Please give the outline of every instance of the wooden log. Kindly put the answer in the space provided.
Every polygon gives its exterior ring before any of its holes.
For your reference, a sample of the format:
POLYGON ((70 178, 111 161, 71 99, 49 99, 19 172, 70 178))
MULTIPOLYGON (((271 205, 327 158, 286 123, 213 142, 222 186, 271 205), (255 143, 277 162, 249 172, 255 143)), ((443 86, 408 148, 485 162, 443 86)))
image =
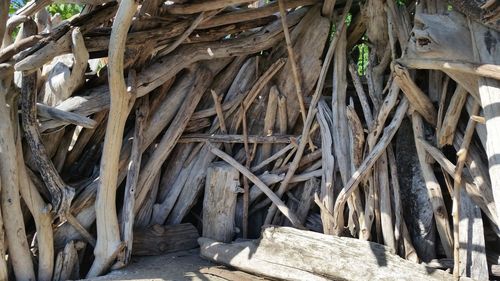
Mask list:
POLYGON ((395 80, 409 100, 413 108, 421 114, 426 121, 435 126, 437 123, 437 113, 431 101, 428 96, 424 94, 411 78, 407 69, 400 65, 394 65, 395 80))
MULTIPOLYGON (((232 134, 228 135, 201 134, 188 134, 183 136, 179 139, 178 143, 203 142, 208 141, 216 143, 244 143, 245 141, 243 135, 236 135, 232 134)), ((248 143, 259 144, 274 144, 272 143, 281 144, 288 144, 293 142, 293 140, 297 139, 297 136, 281 135, 268 135, 264 136, 250 135, 247 140, 248 143)))
MULTIPOLYGON (((210 60, 218 58, 224 58, 249 54, 265 50, 273 46, 281 39, 283 35, 280 29, 282 23, 278 22, 273 22, 258 32, 249 37, 227 40, 215 43, 211 42, 207 43, 190 44, 190 45, 176 50, 165 57, 152 64, 145 70, 138 73, 137 82, 137 97, 140 97, 150 92, 168 81, 173 77, 181 70, 196 62, 203 60, 210 60)), ((83 95, 69 99, 57 107, 63 110, 70 111, 86 116, 100 111, 109 107, 109 98, 106 94, 109 90, 107 85, 94 88, 84 91, 83 95)), ((303 17, 304 9, 299 10, 289 14, 287 18, 289 25, 295 24, 303 17)))
MULTIPOLYGON (((493 197, 495 201, 497 216, 497 222, 500 217, 500 152, 498 144, 500 140, 499 128, 500 124, 500 118, 498 118, 500 107, 500 82, 494 79, 482 77, 478 79, 479 93, 481 104, 484 110, 484 116, 486 120, 486 126, 488 135, 486 145, 486 154, 489 165, 489 173, 492 185, 493 197)), ((469 23, 470 31, 474 48, 474 57, 482 63, 487 63, 500 64, 500 50, 491 47, 489 40, 500 40, 500 32, 489 30, 477 23, 469 23)))
POLYGON ((460 248, 459 252, 460 256, 459 276, 469 277, 475 280, 489 280, 486 256, 486 248, 485 244, 483 222, 480 209, 472 201, 464 189, 461 189, 460 218, 459 233, 459 242, 460 248))
MULTIPOLYGON (((12 259, 12 264, 16 278, 20 280, 35 280, 35 275, 27 241, 25 227, 22 214, 20 197, 19 192, 19 172, 17 168, 17 160, 16 138, 14 134, 14 129, 11 121, 10 108, 13 108, 13 104, 8 105, 6 101, 7 92, 10 87, 12 76, 12 69, 9 69, 10 77, 6 79, 1 79, 0 84, 0 119, 4 121, 0 123, 0 161, 3 165, 0 165, 1 204, 1 208, 6 237, 8 242, 9 260, 12 259)), ((3 257, 0 262, 0 277, 8 279, 3 257)), ((1 245, 5 250, 8 246, 1 245)))
POLYGON ((352 175, 347 184, 343 187, 338 196, 334 206, 334 212, 336 228, 336 233, 340 233, 344 226, 343 209, 348 198, 351 194, 358 186, 361 181, 368 173, 390 142, 401 124, 403 118, 408 108, 408 100, 404 97, 400 103, 390 124, 386 127, 380 140, 356 171, 352 175))
POLYGON ((253 174, 246 168, 240 164, 230 156, 220 150, 211 144, 207 142, 207 146, 210 152, 216 155, 228 163, 239 171, 256 185, 260 189, 266 194, 277 207, 290 221, 294 226, 299 228, 303 227, 297 217, 270 188, 265 185, 260 179, 253 174))
MULTIPOLYGON (((313 177, 305 182, 304 185, 297 188, 293 192, 295 195, 293 199, 288 201, 287 203, 292 211, 296 214, 299 220, 305 225, 309 212, 314 202, 314 194, 317 194, 320 188, 320 182, 317 178, 313 177)), ((285 221, 281 223, 285 226, 292 226, 290 222, 285 221)))
POLYGON ((425 150, 417 140, 418 138, 422 138, 424 135, 424 129, 422 119, 418 113, 414 112, 412 115, 412 119, 413 129, 419 162, 423 177, 426 185, 433 210, 437 228, 440 238, 442 244, 446 254, 448 257, 452 257, 453 253, 452 249, 453 241, 448 217, 448 213, 445 205, 440 185, 437 180, 430 164, 426 162, 426 154, 425 150))
POLYGON ((215 162, 208 167, 205 189, 205 194, 203 204, 203 236, 221 242, 228 242, 232 241, 235 231, 235 226, 236 194, 242 190, 239 186, 239 172, 232 166, 224 162, 215 162))
MULTIPOLYGON (((204 29, 211 28, 217 26, 232 24, 247 21, 252 21, 261 18, 267 17, 273 15, 279 11, 279 6, 277 2, 273 2, 264 6, 257 8, 240 9, 235 11, 218 15, 200 24, 199 28, 204 29)), ((301 6, 305 6, 314 4, 319 2, 316 0, 290 0, 285 2, 287 9, 292 9, 301 6)))
POLYGON ((200 100, 202 95, 208 87, 214 74, 208 69, 201 65, 192 71, 196 71, 196 81, 192 92, 187 96, 172 122, 152 155, 145 165, 139 177, 138 183, 139 189, 136 196, 136 204, 134 210, 137 213, 143 202, 155 177, 158 173, 163 163, 169 155, 180 137, 189 120, 200 100))
POLYGON ((419 58, 403 58, 396 61, 410 68, 421 69, 430 69, 446 71, 456 71, 471 75, 483 76, 489 78, 500 79, 500 66, 496 64, 481 63, 458 60, 431 59, 419 58))
POLYGON ((422 265, 407 261, 393 254, 384 246, 370 242, 349 238, 337 237, 285 227, 268 227, 263 231, 261 240, 228 244, 216 242, 210 239, 200 238, 201 256, 214 262, 220 263, 248 272, 273 278, 288 280, 321 280, 328 279, 339 280, 384 280, 388 279, 435 280, 453 280, 452 275, 440 270, 431 270, 422 265), (348 266, 353 264, 357 267, 348 266))
MULTIPOLYGON (((37 103, 37 113, 39 117, 56 120, 62 122, 66 124, 72 124, 86 128, 93 128, 96 126, 96 122, 93 120, 84 116, 70 112, 65 111, 39 103, 37 103)), ((53 126, 49 123, 41 125, 40 130, 41 132, 58 127, 59 126, 53 126)))
POLYGON ((127 33, 138 5, 135 0, 121 1, 112 28, 110 45, 108 69, 108 75, 111 103, 103 149, 100 173, 98 193, 96 202, 97 243, 94 251, 95 259, 86 277, 94 277, 102 274, 114 261, 122 245, 120 238, 119 228, 115 201, 118 176, 120 152, 125 123, 132 105, 135 100, 136 86, 135 76, 131 78, 133 84, 131 85, 132 93, 127 90, 123 74, 124 66, 124 49, 127 33))
POLYGON ((187 223, 182 224, 161 226, 156 224, 146 228, 136 229, 134 231, 133 252, 131 253, 135 256, 140 256, 161 255, 172 252, 196 248, 198 245, 196 241, 199 237, 197 229, 191 224, 187 223))
MULTIPOLYGON (((6 24, 7 20, 9 17, 9 6, 10 2, 8 1, 3 1, 1 4, 0 9, 0 51, 4 51, 2 50, 2 44, 4 36, 6 29, 6 24)), ((0 62, 2 62, 1 59, 0 62)))
MULTIPOLYGON (((206 177, 206 171, 210 163, 214 160, 215 156, 210 153, 204 144, 198 154, 183 171, 185 178, 172 186, 173 195, 168 198, 161 204, 165 203, 166 211, 159 211, 158 213, 165 222, 166 217, 169 224, 175 224, 180 223, 189 210, 195 203, 197 198, 203 187, 203 182, 206 177), (190 188, 183 188, 187 186, 190 188)), ((242 93, 247 93, 255 82, 256 76, 255 58, 249 58, 243 65, 234 79, 225 97, 226 102, 237 98, 242 93)), ((228 129, 231 130, 230 126, 228 129)))
MULTIPOLYGON (((277 192, 279 198, 287 191, 288 185, 299 164, 305 149, 307 141, 315 114, 314 110, 319 101, 321 90, 324 84, 328 67, 328 65, 333 57, 339 38, 338 32, 337 31, 328 49, 327 54, 320 71, 316 89, 313 95, 312 100, 302 131, 302 140, 299 145, 293 160, 290 164, 290 168, 287 172, 285 178, 281 183, 277 192)), ((299 111, 296 102, 287 105, 287 109, 288 123, 291 127, 298 115, 299 111)), ((352 3, 350 0, 344 9, 338 29, 342 32, 344 25, 344 18, 346 17, 352 3)), ((269 223, 276 211, 276 205, 271 205, 266 217, 266 222, 269 223)), ((290 99, 294 95, 292 95, 287 98, 288 103, 290 99)), ((318 9, 317 13, 319 13, 318 9)))
POLYGON ((464 88, 458 85, 449 103, 448 108, 444 116, 443 124, 441 128, 437 133, 438 147, 442 147, 445 145, 450 145, 453 143, 453 139, 456 127, 459 121, 460 115, 467 98, 467 92, 464 88))
POLYGON ((34 46, 15 56, 16 63, 15 68, 20 71, 33 71, 41 67, 47 62, 57 56, 65 53, 71 50, 71 35, 74 29, 78 27, 81 29, 81 33, 84 35, 89 31, 111 18, 115 13, 117 6, 117 2, 112 1, 86 14, 80 15, 62 24, 47 37, 41 40, 34 46))
MULTIPOLYGON (((5 100, 5 96, 7 95, 10 85, 13 74, 13 68, 9 65, 2 64, 2 69, 6 77, 0 78, 0 112, 4 121, 10 120, 9 112, 5 100)), ((5 217, 2 210, 0 213, 0 254, 3 256, 0 256, 0 280, 8 280, 8 271, 7 264, 5 258, 7 247, 5 236, 4 223, 4 217, 5 217)), ((1 122, 4 124, 0 124, 0 129, 2 133, 0 137, 2 140, 1 145, 2 143, 2 158, 10 155, 5 155, 6 151, 5 151, 3 146, 5 146, 3 139, 7 136, 5 135, 11 128, 10 122, 1 122)), ((5 179, 2 170, 0 170, 0 191, 5 188, 4 181, 9 180, 9 178, 5 179)), ((15 174, 16 170, 15 168, 10 174, 15 174)))
POLYGON ((133 229, 135 218, 134 214, 135 198, 135 191, 137 187, 137 182, 138 180, 142 157, 141 149, 143 138, 144 125, 149 113, 148 111, 149 103, 148 95, 139 100, 135 114, 136 121, 135 119, 134 137, 130 159, 127 174, 127 180, 126 182, 121 224, 120 222, 121 238, 125 245, 123 255, 118 259, 126 266, 130 261, 132 252, 133 240, 133 229))
POLYGON ((75 276, 74 271, 75 267, 78 267, 78 262, 77 248, 82 248, 82 245, 78 245, 73 241, 69 241, 71 242, 67 243, 64 249, 58 253, 55 266, 54 273, 53 281, 62 281, 75 278, 79 278, 79 276, 75 276))
POLYGON ((320 209, 321 219, 323 226, 323 233, 328 234, 333 234, 334 223, 331 219, 330 214, 333 213, 334 201, 334 165, 335 161, 334 154, 332 147, 333 143, 331 128, 332 128, 332 113, 325 101, 319 101, 318 108, 317 119, 320 126, 321 133, 322 155, 322 165, 323 171, 322 176, 320 197, 321 205, 325 207, 320 209))
MULTIPOLYGON (((54 268, 54 246, 52 222, 53 220, 53 213, 51 213, 50 206, 45 202, 40 193, 27 172, 27 168, 25 165, 22 150, 21 134, 18 133, 16 142, 18 167, 19 175, 19 185, 20 193, 23 199, 31 213, 34 219, 37 232, 36 236, 38 244, 38 280, 42 280, 47 281, 51 280, 54 268)), ((14 124, 18 125, 18 119, 15 120, 14 124)))
POLYGON ((227 7, 227 6, 234 5, 243 4, 248 3, 253 1, 251 0, 215 0, 210 3, 203 2, 197 3, 175 4, 171 4, 166 6, 166 12, 173 14, 193 14, 205 11, 215 10, 227 7))

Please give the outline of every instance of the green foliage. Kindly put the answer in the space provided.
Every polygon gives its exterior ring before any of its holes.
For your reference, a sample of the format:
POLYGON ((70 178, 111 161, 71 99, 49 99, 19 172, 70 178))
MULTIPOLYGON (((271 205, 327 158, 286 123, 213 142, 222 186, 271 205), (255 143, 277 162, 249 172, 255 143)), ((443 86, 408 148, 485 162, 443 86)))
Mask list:
POLYGON ((357 68, 359 76, 360 75, 364 75, 366 71, 369 59, 369 49, 367 44, 363 43, 361 43, 356 46, 358 49, 359 54, 357 64, 358 70, 357 68))
POLYGON ((9 10, 9 14, 13 14, 18 10, 24 6, 28 1, 29 0, 14 0, 10 2, 9 10))
POLYGON ((60 14, 63 20, 70 18, 75 15, 80 13, 82 9, 83 8, 79 5, 75 4, 52 4, 47 7, 48 12, 52 15, 54 15, 58 13, 60 14))

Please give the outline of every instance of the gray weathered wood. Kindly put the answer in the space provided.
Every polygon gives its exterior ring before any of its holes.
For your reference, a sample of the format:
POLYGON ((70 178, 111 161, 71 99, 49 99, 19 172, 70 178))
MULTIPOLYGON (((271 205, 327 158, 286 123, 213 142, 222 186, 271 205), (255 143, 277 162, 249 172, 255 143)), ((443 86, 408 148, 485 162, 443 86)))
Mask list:
POLYGON ((185 223, 183 224, 162 226, 156 224, 146 228, 135 229, 134 232, 133 250, 132 255, 137 256, 161 255, 167 253, 195 248, 198 246, 196 241, 199 237, 198 230, 191 224, 185 223))
POLYGON ((235 232, 235 216, 237 192, 241 189, 239 186, 239 172, 232 166, 224 162, 215 162, 210 165, 208 169, 205 187, 205 194, 203 204, 203 236, 217 241, 226 242, 230 242, 235 232))
POLYGON ((453 280, 452 275, 440 270, 431 270, 422 265, 407 261, 389 252, 388 248, 371 242, 349 238, 337 237, 285 227, 268 227, 263 231, 261 240, 229 244, 219 243, 210 239, 200 238, 201 256, 215 262, 225 264, 247 272, 285 280, 322 280, 326 279, 341 280, 453 280))

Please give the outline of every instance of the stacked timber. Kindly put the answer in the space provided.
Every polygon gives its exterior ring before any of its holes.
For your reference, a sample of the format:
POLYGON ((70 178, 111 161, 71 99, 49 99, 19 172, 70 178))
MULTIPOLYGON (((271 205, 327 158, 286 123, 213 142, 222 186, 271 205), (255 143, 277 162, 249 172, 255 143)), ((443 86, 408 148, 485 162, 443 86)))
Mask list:
POLYGON ((251 273, 278 279, 311 280, 339 279, 366 280, 391 279, 446 280, 459 277, 485 280, 499 275, 500 247, 500 32, 498 28, 498 1, 298 0, 257 1, 239 0, 188 1, 135 0, 70 0, 82 6, 81 13, 62 21, 46 12, 52 0, 32 0, 14 14, 8 13, 9 0, 0 3, 0 186, 1 190, 0 243, 0 280, 63 280, 97 276, 130 263, 132 255, 157 255, 198 246, 204 258, 251 273))

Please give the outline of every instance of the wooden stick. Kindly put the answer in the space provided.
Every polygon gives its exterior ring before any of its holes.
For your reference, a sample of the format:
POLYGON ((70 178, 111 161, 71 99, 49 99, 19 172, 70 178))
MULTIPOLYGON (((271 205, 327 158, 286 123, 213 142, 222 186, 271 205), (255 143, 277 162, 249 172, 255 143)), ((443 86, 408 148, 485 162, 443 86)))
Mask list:
MULTIPOLYGON (((471 118, 468 122, 464 135, 462 144, 459 151, 457 153, 458 158, 457 165, 454 174, 453 215, 452 213, 453 218, 454 254, 454 267, 453 274, 456 279, 460 278, 460 239, 459 235, 460 213, 460 205, 461 195, 462 179, 461 175, 467 158, 468 148, 472 139, 475 128, 476 122, 471 118)), ((477 115, 480 110, 480 106, 477 102, 474 103, 471 115, 477 115)))
MULTIPOLYGON (((222 134, 227 135, 228 131, 225 122, 225 120, 221 104, 222 98, 222 96, 218 96, 215 92, 215 91, 211 89, 210 92, 211 90, 212 97, 214 101, 214 105, 217 116, 219 123, 220 130, 222 134)), ((228 143, 224 143, 224 145, 226 152, 230 153, 231 149, 230 145, 228 143)))
POLYGON ((171 4, 166 6, 166 11, 171 14, 193 14, 205 11, 209 11, 224 8, 231 5, 235 5, 247 3, 252 2, 252 0, 214 0, 210 2, 189 3, 185 4, 171 4))
MULTIPOLYGON (((74 113, 65 111, 39 103, 36 104, 37 109, 37 113, 39 117, 48 118, 55 120, 61 121, 67 124, 74 124, 78 126, 81 126, 85 128, 93 128, 96 126, 96 122, 93 120, 84 116, 74 113)), ((59 126, 47 126, 43 124, 42 125, 39 131, 43 132, 49 129, 53 129, 59 126)))
POLYGON ((161 168, 163 163, 171 153, 181 135, 188 123, 191 116, 203 95, 209 86, 209 84, 212 80, 213 74, 201 64, 193 70, 196 74, 196 82, 192 84, 193 89, 184 100, 167 130, 162 137, 155 150, 143 168, 139 177, 138 186, 140 188, 137 193, 136 198, 135 212, 137 213, 148 193, 150 188, 161 168))
MULTIPOLYGON (((3 1, 0 4, 0 54, 4 51, 2 50, 2 44, 4 36, 6 30, 6 26, 7 20, 9 17, 9 7, 10 1, 3 1)), ((2 62, 4 62, 0 60, 0 64, 2 62)), ((0 59, 2 56, 0 55, 0 59)))
MULTIPOLYGON (((188 134, 181 137, 178 142, 180 143, 203 142, 207 141, 216 142, 220 142, 229 144, 232 143, 244 143, 246 138, 242 135, 232 135, 234 134, 226 135, 202 134, 188 134)), ((248 143, 265 143, 288 144, 293 142, 293 140, 297 139, 297 136, 283 135, 264 136, 248 135, 248 143)))
POLYGON ((201 12, 193 21, 189 27, 185 30, 183 34, 182 34, 171 44, 165 49, 159 52, 158 56, 164 56, 170 53, 174 50, 186 40, 196 28, 205 18, 205 12, 201 12))
POLYGON ((235 160, 230 156, 214 146, 211 143, 207 142, 207 146, 211 152, 219 157, 237 169, 241 173, 251 181, 265 193, 268 197, 277 207, 289 220, 295 227, 299 228, 303 228, 300 222, 294 213, 292 213, 283 201, 266 185, 256 176, 252 173, 246 168, 235 160))
MULTIPOLYGON (((214 17, 200 24, 199 28, 206 29, 218 26, 232 24, 247 21, 251 21, 260 18, 271 16, 279 12, 279 7, 277 2, 273 2, 264 6, 257 8, 242 9, 227 13, 222 14, 214 17)), ((291 9, 295 8, 299 6, 305 6, 315 4, 319 2, 318 0, 288 0, 284 3, 286 4, 286 9, 291 9)))
POLYGON ((321 100, 318 105, 317 119, 320 126, 321 133, 322 161, 322 169, 323 169, 321 185, 320 196, 317 203, 320 208, 320 213, 323 225, 323 233, 328 234, 333 234, 334 226, 334 221, 330 218, 333 218, 332 214, 334 205, 334 178, 335 168, 334 166, 335 162, 334 153, 332 149, 332 144, 333 142, 331 128, 332 130, 332 122, 331 111, 325 101, 321 100))
POLYGON ((433 170, 430 164, 426 160, 426 153, 424 149, 417 140, 424 137, 424 128, 422 119, 418 113, 414 112, 412 116, 413 129, 418 156, 423 177, 424 178, 431 204, 432 205, 437 228, 444 249, 447 256, 449 257, 453 256, 453 249, 452 235, 449 223, 447 210, 444 201, 440 186, 436 178, 433 170))
POLYGON ((253 172, 259 171, 261 169, 272 162, 276 160, 282 156, 286 153, 293 148, 297 146, 298 145, 294 142, 291 142, 291 143, 271 156, 268 158, 262 161, 257 165, 251 168, 250 170, 253 172))
POLYGON ((443 116, 445 108, 445 106, 448 90, 448 86, 450 79, 450 77, 446 75, 445 79, 442 86, 442 90, 440 98, 438 112, 437 117, 436 134, 441 130, 443 122, 443 116))
POLYGON ((348 66, 348 69, 351 75, 353 83, 354 86, 362 108, 365 120, 367 124, 368 130, 372 131, 371 130, 373 125, 373 117, 371 109, 365 92, 361 83, 360 77, 358 76, 355 64, 351 61, 348 66))
MULTIPOLYGON (((249 185, 247 177, 244 177, 243 180, 244 189, 243 198, 243 211, 242 226, 243 230, 242 233, 244 238, 248 238, 248 223, 249 201, 249 185)), ((248 138, 248 130, 246 116, 246 110, 243 104, 241 106, 242 110, 240 111, 241 115, 243 129, 244 148, 246 156, 245 167, 248 169, 252 160, 251 159, 251 152, 249 151, 248 138)))
POLYGON ((16 278, 34 278, 34 273, 30 255, 26 242, 26 238, 20 204, 17 168, 17 161, 13 129, 10 120, 9 109, 5 99, 13 76, 13 70, 11 66, 5 74, 11 74, 4 79, 0 79, 0 117, 3 122, 0 122, 0 159, 3 163, 0 166, 0 183, 2 199, 1 202, 0 227, 0 255, 0 278, 3 280, 8 280, 8 275, 7 266, 5 258, 7 247, 5 234, 12 237, 8 239, 9 247, 9 251, 12 258, 16 278), (17 233, 20 228, 22 230, 17 233))
MULTIPOLYGON (((339 41, 339 33, 341 33, 345 26, 344 22, 353 0, 348 0, 344 8, 340 23, 338 26, 338 32, 335 33, 335 36, 330 45, 321 70, 315 92, 313 96, 305 123, 302 132, 302 140, 299 144, 297 151, 284 180, 281 183, 277 192, 278 197, 281 197, 286 191, 289 183, 299 165, 301 159, 307 142, 306 142, 315 115, 316 107, 319 101, 329 65, 333 56, 334 51, 339 41)), ((269 223, 272 219, 277 208, 272 204, 267 214, 265 222, 269 223)))
MULTIPOLYGON (((267 106, 264 121, 264 130, 263 132, 265 136, 270 136, 274 135, 274 127, 276 120, 279 93, 276 86, 272 86, 269 92, 267 106)), ((271 154, 273 148, 272 144, 263 144, 261 150, 260 159, 264 159, 268 158, 271 154)))
POLYGON ((96 239, 86 230, 74 216, 71 213, 66 215, 67 221, 67 223, 71 224, 73 228, 75 228, 80 234, 88 243, 94 247, 95 247, 96 243, 96 239))
MULTIPOLYGON (((283 28, 288 55, 289 60, 291 65, 292 71, 295 87, 297 98, 299 104, 300 112, 302 117, 302 121, 305 123, 307 117, 306 115, 306 111, 303 98, 302 85, 301 77, 300 77, 295 55, 292 44, 289 31, 288 25, 286 22, 286 15, 285 4, 283 0, 278 0, 279 10, 281 21, 283 28)), ((308 139, 306 140, 310 142, 310 147, 313 148, 312 142, 308 139)))
POLYGON ((455 130, 459 121, 460 115, 465 104, 468 95, 465 89, 458 84, 457 87, 449 103, 441 128, 437 133, 438 147, 440 148, 445 145, 449 145, 453 144, 453 138, 455 134, 455 130))
POLYGON ((398 59, 397 62, 402 64, 410 68, 423 69, 447 70, 452 71, 458 71, 467 74, 471 74, 495 79, 500 80, 500 67, 499 65, 484 63, 471 62, 455 60, 426 59, 414 58, 406 58, 402 59, 398 59))
MULTIPOLYGON (((139 3, 134 0, 122 0, 120 4, 114 21, 110 38, 108 65, 108 76, 111 102, 102 156, 98 193, 96 203, 97 243, 94 251, 95 259, 88 273, 87 278, 98 276, 108 269, 116 257, 118 250, 122 247, 116 210, 116 191, 118 175, 120 152, 125 123, 135 96, 127 92, 126 84, 123 76, 125 44, 128 31, 139 3)), ((134 80, 132 86, 135 93, 136 86, 134 80)))
POLYGON ((336 226, 336 233, 340 233, 344 226, 343 211, 345 203, 352 192, 356 189, 363 178, 369 173, 371 168, 390 143, 401 123, 408 108, 408 99, 403 98, 395 112, 394 117, 390 124, 385 128, 382 136, 377 144, 365 159, 358 169, 353 174, 347 183, 340 192, 335 203, 334 213, 336 226))
POLYGON ((144 126, 149 112, 149 100, 147 95, 138 101, 135 117, 134 140, 132 146, 131 154, 128 167, 123 208, 122 212, 121 231, 121 236, 125 246, 123 254, 119 259, 124 266, 129 264, 132 253, 134 217, 135 193, 137 186, 142 157, 142 147, 144 126))
POLYGON ((412 107, 421 114, 426 121, 435 126, 437 123, 437 114, 435 109, 431 101, 427 95, 425 95, 410 77, 410 75, 407 69, 401 65, 394 65, 395 80, 398 84, 409 100, 412 107))

